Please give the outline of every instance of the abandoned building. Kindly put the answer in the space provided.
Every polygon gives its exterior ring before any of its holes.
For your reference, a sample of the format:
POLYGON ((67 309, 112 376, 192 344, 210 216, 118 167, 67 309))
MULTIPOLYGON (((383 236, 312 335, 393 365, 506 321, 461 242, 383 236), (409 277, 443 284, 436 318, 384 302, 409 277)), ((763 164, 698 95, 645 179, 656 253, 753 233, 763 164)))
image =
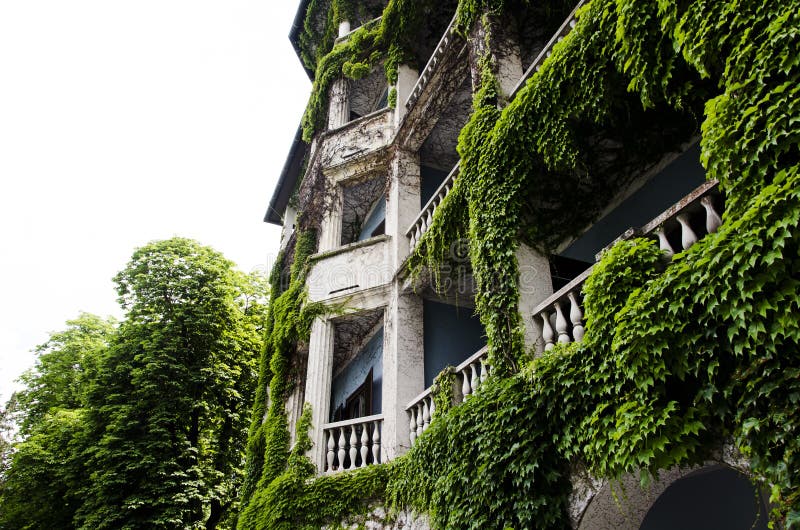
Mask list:
MULTIPOLYGON (((336 3, 303 0, 290 37, 318 91, 317 118, 312 105, 294 140, 264 220, 283 227, 277 295, 289 285, 301 233, 315 234, 303 281, 304 304, 330 308, 315 316, 308 335, 295 342, 284 408, 292 444, 305 403, 311 408, 309 457, 319 476, 334 476, 393 462, 413 448, 439 418, 432 389, 440 372, 452 375, 454 409, 470 399, 492 378, 520 370, 520 365, 494 375, 507 332, 485 328, 497 314, 479 305, 504 283, 490 281, 486 265, 473 262, 494 252, 490 238, 477 245, 481 227, 475 212, 489 216, 499 203, 487 201, 483 212, 476 192, 466 192, 467 167, 489 168, 467 161, 471 144, 464 131, 479 108, 489 69, 494 90, 484 108, 502 119, 529 104, 531 91, 546 95, 547 82, 558 83, 558 61, 576 60, 576 41, 598 33, 580 27, 601 19, 602 2, 507 2, 503 10, 478 2, 474 17, 458 1, 416 2, 425 13, 397 41, 406 45, 400 60, 387 68, 388 54, 373 53, 360 64, 348 61, 327 84, 319 76, 338 49, 374 49, 352 39, 388 38, 382 19, 404 2, 361 2, 331 14, 336 3), (430 256, 438 237, 449 255, 430 256), (323 34, 332 21, 337 32, 326 46, 323 34), (473 202, 449 198, 462 187, 473 202), (445 216, 467 222, 468 226, 448 226, 445 216)), ((575 109, 564 121, 569 132, 556 128, 543 132, 581 155, 573 168, 559 166, 558 157, 527 136, 509 148, 509 157, 536 156, 545 161, 519 171, 548 173, 546 181, 525 177, 514 216, 514 250, 505 260, 515 260, 517 329, 531 360, 583 341, 592 324, 587 327, 584 285, 615 243, 649 238, 663 255, 657 274, 670 270, 672 257, 682 255, 729 223, 729 188, 708 176, 703 158, 702 104, 718 91, 717 79, 694 75, 692 90, 709 94, 680 106, 652 100, 646 106, 621 72, 614 73, 598 97, 609 117, 592 122, 575 109)), ((766 487, 754 487, 750 464, 729 433, 706 448, 703 458, 662 469, 647 487, 640 487, 638 472, 612 479, 574 472, 565 506, 570 526, 583 529, 766 528, 771 508, 766 487)), ((427 528, 425 513, 382 518, 382 513, 365 516, 369 528, 427 528)), ((501 129, 495 126, 492 147, 505 146, 501 129)), ((559 94, 555 106, 573 97, 559 94)), ((492 184, 499 191, 511 178, 492 184)), ((512 215, 496 209, 495 216, 512 215)))

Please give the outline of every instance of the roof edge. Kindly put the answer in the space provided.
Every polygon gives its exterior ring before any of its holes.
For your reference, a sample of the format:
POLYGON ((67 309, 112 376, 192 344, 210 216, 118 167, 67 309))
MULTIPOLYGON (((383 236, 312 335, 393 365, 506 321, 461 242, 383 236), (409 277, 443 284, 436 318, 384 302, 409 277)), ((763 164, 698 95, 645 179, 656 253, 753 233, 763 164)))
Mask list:
POLYGON ((298 126, 289 152, 283 166, 282 170, 263 220, 268 223, 278 225, 282 225, 282 218, 298 182, 309 144, 302 140, 302 128, 298 126))

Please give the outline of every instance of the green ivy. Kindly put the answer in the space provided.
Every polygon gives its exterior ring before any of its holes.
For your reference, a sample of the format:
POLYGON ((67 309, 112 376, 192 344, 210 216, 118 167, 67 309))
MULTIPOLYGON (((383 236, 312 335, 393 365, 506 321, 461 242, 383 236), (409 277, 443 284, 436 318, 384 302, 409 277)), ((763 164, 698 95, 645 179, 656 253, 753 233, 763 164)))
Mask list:
MULTIPOLYGON (((281 279, 283 267, 283 254, 277 261, 270 276, 271 294, 265 333, 265 345, 262 353, 258 384, 248 439, 245 474, 241 497, 243 506, 247 506, 254 493, 272 482, 285 469, 289 455, 289 441, 288 422, 284 405, 291 389, 291 382, 288 374, 290 358, 295 352, 297 343, 308 338, 313 320, 326 310, 320 303, 309 303, 306 296, 305 283, 308 270, 308 259, 316 249, 316 235, 312 230, 298 235, 294 251, 294 260, 291 266, 289 286, 281 293, 281 279)), ((242 519, 239 524, 239 528, 249 528, 242 519)))

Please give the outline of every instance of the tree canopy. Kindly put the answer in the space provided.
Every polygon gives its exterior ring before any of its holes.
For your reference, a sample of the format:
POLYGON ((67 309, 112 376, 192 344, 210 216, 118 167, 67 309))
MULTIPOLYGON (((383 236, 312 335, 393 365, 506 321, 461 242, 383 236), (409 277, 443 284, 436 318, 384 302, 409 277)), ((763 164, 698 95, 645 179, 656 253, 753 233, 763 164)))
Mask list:
POLYGON ((0 497, 0 528, 229 528, 235 521, 235 501, 241 478, 244 445, 255 382, 255 362, 260 350, 264 308, 263 279, 236 271, 233 263, 214 250, 187 239, 175 238, 149 244, 136 250, 127 266, 113 278, 126 316, 118 325, 84 313, 35 351, 40 355, 36 368, 21 378, 27 388, 18 395, 23 441, 19 443, 0 497))

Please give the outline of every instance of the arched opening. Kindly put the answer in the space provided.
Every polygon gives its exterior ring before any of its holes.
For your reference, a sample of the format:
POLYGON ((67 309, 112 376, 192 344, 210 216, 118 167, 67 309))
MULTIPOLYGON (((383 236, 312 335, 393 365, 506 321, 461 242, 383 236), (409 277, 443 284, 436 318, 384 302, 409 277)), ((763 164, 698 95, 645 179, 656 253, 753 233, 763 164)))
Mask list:
POLYGON ((766 530, 768 511, 762 496, 745 476, 732 469, 721 466, 712 466, 696 471, 674 482, 660 495, 647 513, 639 530, 766 530))

